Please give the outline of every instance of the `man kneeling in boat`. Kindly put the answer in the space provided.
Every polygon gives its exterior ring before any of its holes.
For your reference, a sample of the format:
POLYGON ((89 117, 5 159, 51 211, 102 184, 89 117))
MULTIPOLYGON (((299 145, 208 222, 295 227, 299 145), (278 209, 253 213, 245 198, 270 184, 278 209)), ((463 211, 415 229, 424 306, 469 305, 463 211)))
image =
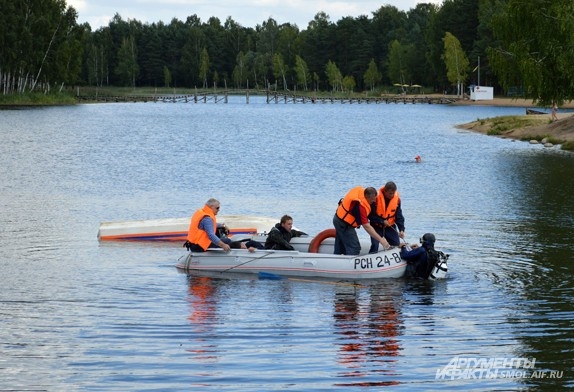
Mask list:
POLYGON ((216 218, 221 206, 219 201, 211 197, 203 207, 195 212, 191 219, 186 243, 184 245, 187 249, 193 252, 204 252, 211 248, 220 248, 227 252, 231 249, 247 249, 253 253, 257 248, 261 249, 264 247, 255 241, 242 242, 234 241, 225 236, 219 237, 216 234, 218 228, 216 218))
POLYGON ((291 238, 296 237, 306 236, 306 233, 293 229, 293 218, 287 214, 281 217, 280 222, 275 225, 269 232, 265 244, 265 249, 282 250, 295 250, 293 246, 290 243, 291 238))

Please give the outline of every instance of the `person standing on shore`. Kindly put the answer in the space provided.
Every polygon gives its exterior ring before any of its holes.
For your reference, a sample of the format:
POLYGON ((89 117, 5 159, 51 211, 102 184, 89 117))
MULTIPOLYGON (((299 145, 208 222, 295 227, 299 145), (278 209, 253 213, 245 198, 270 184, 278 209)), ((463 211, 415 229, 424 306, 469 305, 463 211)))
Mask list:
POLYGON ((557 106, 556 101, 553 101, 551 111, 551 121, 553 122, 558 120, 557 115, 557 110, 558 110, 557 106))

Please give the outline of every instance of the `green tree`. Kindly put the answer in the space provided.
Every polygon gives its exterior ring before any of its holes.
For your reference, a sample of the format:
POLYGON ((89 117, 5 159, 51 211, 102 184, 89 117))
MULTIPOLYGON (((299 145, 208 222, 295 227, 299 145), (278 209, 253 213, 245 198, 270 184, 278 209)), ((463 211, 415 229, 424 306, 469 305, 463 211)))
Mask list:
POLYGON ((494 16, 492 23, 494 35, 499 41, 497 45, 489 50, 491 66, 505 88, 523 84, 526 96, 541 105, 550 105, 554 100, 559 104, 566 100, 574 100, 574 74, 571 69, 574 62, 574 3, 569 0, 540 0, 524 1, 508 0, 505 11, 494 16))
POLYGON ((325 75, 326 73, 328 83, 331 87, 331 92, 336 92, 343 89, 343 77, 341 72, 335 63, 329 60, 325 67, 325 75))
POLYGON ((374 58, 372 58, 370 62, 367 70, 363 76, 364 81, 366 85, 368 85, 371 91, 373 92, 375 88, 375 85, 379 83, 382 79, 382 76, 377 67, 374 58))
POLYGON ((444 44, 444 53, 443 57, 447 70, 447 77, 451 84, 457 86, 457 95, 461 96, 463 93, 463 84, 468 75, 469 67, 469 61, 458 40, 455 36, 448 32, 447 31, 443 40, 444 44))
POLYGON ((236 64, 232 74, 233 80, 235 87, 240 88, 246 85, 247 79, 247 73, 246 56, 241 50, 236 57, 236 64))
POLYGON ((207 24, 202 26, 202 30, 204 34, 206 43, 205 46, 209 55, 209 70, 216 70, 220 71, 232 66, 235 53, 229 52, 226 44, 227 40, 227 35, 228 33, 218 18, 212 17, 208 19, 207 24))
POLYGON ((301 54, 301 48, 302 44, 301 35, 297 27, 287 23, 279 26, 279 34, 277 38, 277 43, 276 54, 281 54, 282 58, 285 63, 285 89, 288 85, 288 81, 292 78, 295 61, 295 54, 301 54))
POLYGON ((28 91, 39 91, 48 92, 55 84, 61 88, 66 84, 74 83, 79 79, 81 68, 84 34, 88 30, 88 26, 78 26, 76 22, 77 13, 73 7, 66 7, 65 0, 53 0, 37 1, 25 0, 17 1, 1 0, 0 5, 0 84, 2 94, 21 93, 28 91))
POLYGON ((305 61, 301 57, 297 55, 296 58, 295 71, 297 78, 297 85, 302 86, 305 91, 307 91, 308 84, 310 80, 310 73, 307 65, 305 61))
POLYGON ((164 66, 163 70, 164 78, 164 85, 165 87, 169 87, 171 86, 172 78, 171 72, 167 66, 164 66))
MULTIPOLYGON (((337 42, 334 36, 335 32, 335 25, 330 20, 329 16, 325 12, 320 12, 315 15, 313 20, 309 22, 307 29, 301 32, 299 39, 300 43, 300 47, 294 57, 298 56, 304 58, 310 72, 323 73, 325 64, 331 59, 337 58, 337 42)), ((293 69, 296 70, 296 65, 294 62, 293 69)))
POLYGON ((203 48, 201 52, 200 57, 199 76, 202 82, 203 86, 204 89, 208 87, 207 75, 208 75, 210 63, 209 62, 209 55, 206 48, 203 48))
POLYGON ((263 22, 262 26, 256 26, 257 36, 257 52, 262 53, 269 53, 273 56, 276 50, 277 40, 279 33, 279 28, 276 21, 272 18, 270 18, 265 22, 263 22))
MULTIPOLYGON (((237 62, 237 58, 240 53, 244 53, 251 50, 252 38, 255 34, 253 29, 245 28, 236 22, 230 17, 228 17, 224 25, 223 38, 222 43, 223 47, 221 51, 224 60, 221 64, 221 68, 217 68, 220 72, 222 78, 225 79, 230 78, 231 81, 235 81, 235 77, 233 75, 237 62)), ((239 87, 236 83, 235 87, 239 87)))
POLYGON ((313 80, 314 84, 313 88, 316 92, 318 89, 318 87, 320 83, 320 78, 317 72, 313 72, 313 80))
POLYGON ((474 43, 474 47, 470 56, 471 67, 476 68, 480 61, 480 67, 475 70, 471 75, 470 83, 478 85, 492 86, 496 85, 498 80, 494 74, 487 55, 490 47, 500 47, 500 41, 494 38, 492 28, 492 22, 497 14, 504 13, 505 4, 498 0, 484 0, 480 2, 479 11, 479 23, 477 27, 477 38, 474 43))
POLYGON ((139 68, 138 79, 142 85, 157 86, 161 86, 164 81, 164 68, 166 65, 163 51, 164 47, 167 43, 162 36, 167 27, 163 22, 155 23, 151 25, 141 25, 141 23, 130 21, 130 28, 132 32, 138 36, 141 34, 141 39, 138 40, 139 44, 137 52, 138 54, 138 64, 139 68))
POLYGON ((130 24, 126 21, 122 19, 120 15, 116 13, 110 22, 107 28, 107 32, 109 43, 108 42, 109 48, 107 52, 110 71, 108 75, 109 79, 107 84, 114 85, 132 85, 131 81, 126 81, 122 79, 123 77, 117 72, 119 67, 121 50, 120 50, 126 39, 131 39, 135 38, 130 28, 130 24))
POLYGON ((409 73, 414 76, 413 82, 419 84, 429 86, 433 86, 437 79, 430 63, 429 48, 426 35, 433 16, 438 8, 435 4, 425 3, 418 3, 415 8, 407 12, 407 33, 404 39, 413 50, 408 63, 409 73))
POLYGON ((358 18, 346 17, 341 19, 334 27, 334 38, 337 46, 336 57, 331 58, 337 64, 343 74, 353 76, 355 81, 361 80, 370 60, 373 56, 373 50, 375 37, 372 33, 371 23, 366 16, 359 16, 358 18))
POLYGON ((185 25, 185 34, 184 43, 181 52, 181 58, 180 65, 183 81, 184 84, 191 87, 196 87, 198 83, 203 82, 200 77, 200 57, 202 49, 206 46, 205 34, 203 32, 200 19, 195 14, 187 18, 185 25))
POLYGON ((128 86, 135 87, 136 83, 136 78, 139 71, 139 67, 137 61, 137 56, 135 44, 133 37, 125 37, 123 41, 118 53, 118 57, 119 61, 116 69, 116 73, 124 86, 128 86))
POLYGON ((286 75, 286 71, 287 71, 285 63, 281 54, 279 53, 275 53, 273 57, 273 73, 276 79, 281 79, 282 81, 284 91, 285 90, 287 89, 286 75))
POLYGON ((356 82, 353 76, 349 75, 348 75, 344 77, 342 83, 344 91, 352 92, 356 86, 356 82))
POLYGON ((266 84, 266 80, 267 66, 268 62, 266 54, 261 54, 254 51, 247 51, 243 57, 243 63, 246 77, 247 87, 252 88, 259 88, 261 84, 266 84))
POLYGON ((374 57, 376 62, 381 65, 381 72, 383 76, 383 81, 392 84, 393 80, 388 80, 388 72, 386 68, 389 56, 390 44, 395 40, 399 41, 406 35, 407 17, 405 12, 398 10, 396 6, 386 5, 381 7, 373 13, 372 25, 372 29, 375 40, 373 44, 374 52, 370 57, 374 57))
POLYGON ((400 84, 403 90, 407 80, 406 71, 406 50, 401 44, 398 40, 393 40, 390 45, 388 59, 388 76, 390 80, 393 84, 400 84))

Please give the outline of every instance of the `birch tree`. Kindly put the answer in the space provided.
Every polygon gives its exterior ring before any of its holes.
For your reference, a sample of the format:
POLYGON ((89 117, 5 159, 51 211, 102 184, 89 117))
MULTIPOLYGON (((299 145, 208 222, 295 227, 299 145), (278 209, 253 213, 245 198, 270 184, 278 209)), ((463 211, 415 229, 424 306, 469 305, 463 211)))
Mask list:
POLYGON ((295 72, 297 76, 297 84, 302 85, 305 91, 307 91, 308 84, 310 80, 310 75, 308 67, 305 61, 297 54, 295 64, 295 72))
POLYGON ((3 94, 22 93, 30 91, 49 91, 51 86, 77 82, 81 68, 82 52, 81 40, 84 28, 76 24, 77 13, 73 7, 66 7, 65 0, 22 0, 16 1, 0 0, 0 90, 3 94))
POLYGON ((208 87, 207 78, 207 77, 209 70, 210 63, 209 62, 209 55, 206 48, 203 48, 201 52, 200 57, 199 76, 202 81, 204 90, 208 87))
POLYGON ((363 79, 365 84, 368 85, 371 91, 374 91, 375 87, 375 85, 379 83, 382 79, 382 74, 379 72, 374 59, 372 57, 367 70, 364 74, 363 79))
POLYGON ((123 84, 135 87, 135 82, 139 69, 137 61, 137 54, 134 39, 132 36, 123 38, 121 46, 118 53, 118 64, 116 72, 123 84))
POLYGON ((325 68, 325 72, 329 85, 331 86, 332 92, 336 92, 343 89, 343 78, 341 72, 335 63, 329 60, 325 68))
POLYGON ((495 13, 491 22, 494 36, 497 40, 496 45, 488 49, 491 66, 504 88, 523 85, 525 94, 539 104, 549 106, 554 102, 558 104, 574 99, 574 74, 571 69, 574 62, 574 3, 570 0, 549 0, 525 1, 509 0, 495 13))
POLYGON ((462 96, 463 92, 463 83, 468 76, 470 62, 462 49, 459 41, 455 36, 448 32, 446 32, 443 39, 444 45, 444 52, 443 57, 447 70, 447 77, 450 83, 456 86, 457 90, 457 96, 462 96))

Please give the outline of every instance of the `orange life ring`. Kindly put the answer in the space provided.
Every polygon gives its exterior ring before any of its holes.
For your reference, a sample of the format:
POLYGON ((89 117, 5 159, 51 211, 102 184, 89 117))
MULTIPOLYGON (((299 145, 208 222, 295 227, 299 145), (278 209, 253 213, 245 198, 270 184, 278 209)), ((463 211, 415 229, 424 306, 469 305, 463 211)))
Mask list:
POLYGON ((318 253, 319 249, 320 246, 323 241, 328 238, 335 238, 336 234, 336 232, 334 228, 330 228, 332 229, 327 229, 322 231, 315 236, 311 241, 309 245, 308 252, 309 253, 318 253))

